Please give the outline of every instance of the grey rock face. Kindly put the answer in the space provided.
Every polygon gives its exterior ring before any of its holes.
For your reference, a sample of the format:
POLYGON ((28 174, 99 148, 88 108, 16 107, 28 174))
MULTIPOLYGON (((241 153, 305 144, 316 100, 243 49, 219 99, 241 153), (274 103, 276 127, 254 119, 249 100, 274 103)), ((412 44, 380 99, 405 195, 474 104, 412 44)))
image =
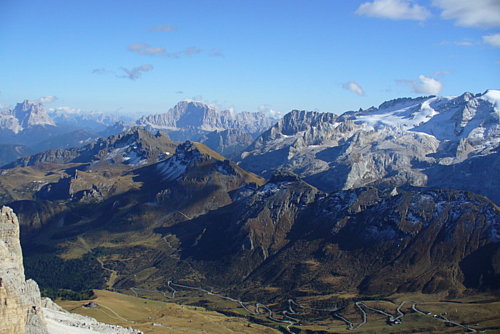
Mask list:
POLYGON ((36 103, 26 100, 21 103, 18 103, 12 112, 12 115, 18 119, 19 123, 22 128, 28 128, 37 125, 55 125, 54 121, 50 118, 45 109, 41 103, 36 103))
POLYGON ((0 299, 2 303, 0 307, 0 333, 19 334, 48 334, 51 327, 57 328, 58 332, 64 327, 68 333, 80 333, 79 328, 106 334, 142 334, 143 332, 135 329, 99 323, 95 319, 74 314, 65 311, 49 299, 41 299, 40 291, 36 282, 32 280, 25 280, 22 252, 19 237, 19 223, 17 217, 11 208, 3 206, 0 211, 0 299))
POLYGON ((40 292, 37 284, 32 280, 25 280, 22 258, 22 253, 19 238, 19 223, 16 216, 10 208, 3 206, 0 212, 0 294, 4 302, 0 310, 0 332, 5 333, 11 333, 44 334, 48 332, 42 310, 40 292))
MULTIPOLYGON (((467 181, 456 184, 456 189, 473 190, 469 187, 475 182, 475 175, 485 175, 485 170, 471 171, 469 160, 499 155, 500 135, 500 91, 490 90, 482 94, 474 95, 466 93, 458 97, 423 97, 414 99, 406 98, 385 102, 378 107, 356 112, 347 112, 338 117, 333 114, 301 111, 293 111, 286 115, 275 125, 261 135, 241 156, 240 165, 246 169, 268 177, 274 169, 282 166, 299 174, 312 184, 327 191, 355 188, 370 184, 385 184, 391 186, 407 184, 414 186, 436 186, 444 183, 446 188, 454 188, 453 184, 437 180, 437 176, 445 179, 467 167, 467 181)), ((500 186, 496 181, 479 190, 496 200, 500 200, 500 194, 494 190, 500 186)), ((496 166, 475 162, 492 172, 496 166)))
POLYGON ((144 116, 137 121, 137 125, 143 126, 152 129, 158 129, 167 130, 174 140, 199 140, 204 134, 214 131, 222 131, 231 129, 244 131, 250 133, 260 133, 272 125, 273 121, 262 113, 243 112, 237 113, 231 110, 219 110, 212 106, 200 102, 190 101, 181 101, 166 113, 154 115, 144 116))
POLYGON ((9 130, 16 134, 26 129, 36 126, 55 126, 54 122, 46 112, 42 104, 33 102, 25 99, 22 103, 18 103, 14 109, 0 113, 0 130, 9 130))
POLYGON ((233 129, 229 129, 222 131, 214 131, 207 134, 202 137, 199 141, 214 150, 222 154, 227 157, 230 157, 237 153, 242 151, 250 145, 251 145, 255 138, 248 132, 243 130, 233 129))

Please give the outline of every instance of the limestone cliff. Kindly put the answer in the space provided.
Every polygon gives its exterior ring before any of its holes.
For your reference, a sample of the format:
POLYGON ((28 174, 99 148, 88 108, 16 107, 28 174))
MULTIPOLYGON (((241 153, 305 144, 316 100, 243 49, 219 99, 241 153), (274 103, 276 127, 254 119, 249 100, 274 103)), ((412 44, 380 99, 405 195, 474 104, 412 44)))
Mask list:
POLYGON ((0 333, 19 334, 47 334, 47 327, 42 312, 40 292, 37 284, 32 280, 25 280, 23 264, 22 252, 19 239, 19 225, 18 220, 12 209, 4 206, 0 211, 0 333))

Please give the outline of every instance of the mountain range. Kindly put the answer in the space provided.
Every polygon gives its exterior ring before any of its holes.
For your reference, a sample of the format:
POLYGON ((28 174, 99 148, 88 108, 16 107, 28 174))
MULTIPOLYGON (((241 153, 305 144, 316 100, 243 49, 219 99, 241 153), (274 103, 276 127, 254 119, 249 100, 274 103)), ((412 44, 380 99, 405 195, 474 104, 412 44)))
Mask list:
POLYGON ((110 116, 100 113, 86 113, 64 109, 51 109, 47 111, 42 103, 26 100, 16 105, 13 109, 3 110, 0 114, 0 140, 2 144, 0 148, 0 165, 10 162, 30 152, 34 153, 53 148, 68 148, 85 145, 95 140, 101 136, 106 136, 120 132, 125 129, 116 124, 129 119, 126 117, 110 116))
POLYGON ((191 140, 175 143, 166 133, 193 132, 218 149, 242 144, 239 137, 256 135, 223 117, 216 122, 199 116, 220 115, 201 105, 186 101, 175 108, 177 121, 163 123, 164 129, 137 126, 77 148, 49 150, 18 159, 0 169, 0 204, 10 205, 20 218, 27 276, 35 279, 43 288, 80 290, 104 288, 130 293, 134 289, 167 292, 172 281, 191 286, 213 287, 235 297, 282 305, 290 298, 305 297, 343 306, 355 297, 378 298, 400 294, 423 294, 450 298, 480 294, 494 295, 500 287, 500 215, 497 179, 500 130, 499 91, 490 90, 482 94, 466 94, 456 97, 429 97, 399 99, 383 103, 377 108, 347 112, 339 116, 329 113, 291 111, 257 137, 234 162, 202 143, 191 140))
POLYGON ((0 140, 4 146, 0 146, 0 166, 12 161, 28 153, 37 153, 48 149, 69 148, 83 146, 100 138, 123 132, 135 126, 140 126, 153 133, 160 131, 169 135, 172 139, 181 141, 194 140, 206 143, 209 147, 225 154, 235 155, 252 143, 255 138, 273 124, 274 120, 267 117, 262 113, 241 112, 237 113, 231 110, 220 110, 213 106, 199 102, 191 101, 182 101, 165 113, 161 114, 145 116, 134 122, 130 117, 121 115, 111 115, 95 112, 84 112, 63 107, 47 109, 40 103, 27 100, 16 105, 12 110, 7 109, 0 113, 0 140))
POLYGON ((369 185, 399 186, 403 185, 437 187, 449 189, 465 189, 483 194, 500 203, 500 196, 498 178, 490 177, 499 173, 500 115, 500 90, 490 90, 482 94, 465 93, 457 97, 436 97, 404 98, 385 102, 376 108, 345 113, 339 116, 328 113, 297 111, 290 112, 255 140, 241 155, 240 163, 242 167, 265 177, 278 168, 284 168, 295 172, 313 185, 325 191, 344 190, 369 185))

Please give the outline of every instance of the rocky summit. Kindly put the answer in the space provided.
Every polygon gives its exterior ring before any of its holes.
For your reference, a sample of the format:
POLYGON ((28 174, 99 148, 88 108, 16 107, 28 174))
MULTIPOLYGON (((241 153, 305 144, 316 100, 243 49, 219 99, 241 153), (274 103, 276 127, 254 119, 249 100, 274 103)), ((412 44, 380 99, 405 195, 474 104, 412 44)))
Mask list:
POLYGON ((498 174, 498 160, 500 137, 500 90, 489 90, 482 94, 465 93, 457 97, 436 97, 404 98, 385 102, 376 108, 345 113, 339 116, 327 113, 292 111, 259 137, 241 156, 240 165, 244 168, 267 177, 277 168, 286 168, 299 174, 312 184, 326 191, 350 189, 367 185, 381 184, 389 187, 402 185, 423 186, 471 190, 485 195, 500 202, 499 184, 494 177, 492 182, 485 176, 498 174))
POLYGON ((2 127, 16 133, 35 126, 55 126, 54 121, 50 117, 41 103, 38 103, 26 100, 21 103, 18 103, 13 110, 4 112, 1 116, 2 127))
POLYGON ((220 110, 213 106, 196 101, 186 100, 180 102, 166 113, 146 116, 142 117, 137 121, 137 125, 156 130, 166 130, 174 140, 194 140, 198 141, 202 136, 214 131, 235 130, 239 130, 249 134, 260 134, 273 124, 273 120, 265 116, 265 114, 258 112, 236 112, 232 110, 220 110))

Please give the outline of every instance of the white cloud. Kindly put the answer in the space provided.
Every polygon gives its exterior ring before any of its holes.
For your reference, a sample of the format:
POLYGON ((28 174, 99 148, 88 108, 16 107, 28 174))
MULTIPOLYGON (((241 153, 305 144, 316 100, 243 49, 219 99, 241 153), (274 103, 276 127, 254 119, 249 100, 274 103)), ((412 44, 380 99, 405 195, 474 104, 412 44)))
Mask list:
POLYGON ((40 98, 35 100, 35 102, 41 103, 44 104, 48 104, 53 102, 59 99, 55 96, 43 96, 45 97, 40 97, 40 98))
POLYGON ((127 78, 131 80, 135 80, 141 77, 143 72, 147 72, 152 70, 153 69, 153 65, 149 64, 145 64, 140 66, 132 68, 132 69, 123 68, 122 66, 121 70, 126 74, 118 77, 124 78, 127 78))
POLYGON ((362 3, 359 8, 355 12, 356 14, 379 18, 383 18, 395 20, 412 20, 423 21, 429 18, 431 15, 430 11, 424 7, 417 4, 412 4, 411 0, 373 0, 375 1, 362 3))
POLYGON ((63 114, 76 114, 81 113, 81 109, 73 108, 72 108, 68 106, 60 106, 53 108, 49 108, 48 111, 52 113, 60 115, 63 114))
POLYGON ((159 25, 161 26, 156 26, 149 29, 147 30, 151 31, 166 32, 170 32, 178 30, 174 27, 170 25, 159 25))
POLYGON ((263 104, 258 107, 258 111, 263 113, 272 118, 277 119, 281 118, 284 114, 284 113, 274 109, 270 106, 266 104, 263 104))
POLYGON ((165 49, 160 47, 152 47, 149 45, 145 43, 136 43, 128 45, 128 49, 129 51, 143 55, 150 55, 152 56, 165 54, 165 49))
POLYGON ((500 47, 500 33, 496 34, 483 36, 483 42, 490 45, 491 46, 498 48, 500 47))
POLYGON ((398 82, 408 85, 413 91, 418 94, 434 95, 438 95, 442 89, 443 85, 440 81, 434 78, 423 75, 419 75, 418 80, 413 81, 409 80, 402 80, 398 82))
POLYGON ((361 96, 365 95, 365 91, 363 89, 359 84, 354 81, 350 81, 345 83, 342 85, 343 88, 352 92, 360 96, 361 96))
POLYGON ((433 5, 442 9, 441 16, 446 19, 450 19, 455 20, 457 25, 475 27, 500 27, 500 0, 433 0, 433 5))

